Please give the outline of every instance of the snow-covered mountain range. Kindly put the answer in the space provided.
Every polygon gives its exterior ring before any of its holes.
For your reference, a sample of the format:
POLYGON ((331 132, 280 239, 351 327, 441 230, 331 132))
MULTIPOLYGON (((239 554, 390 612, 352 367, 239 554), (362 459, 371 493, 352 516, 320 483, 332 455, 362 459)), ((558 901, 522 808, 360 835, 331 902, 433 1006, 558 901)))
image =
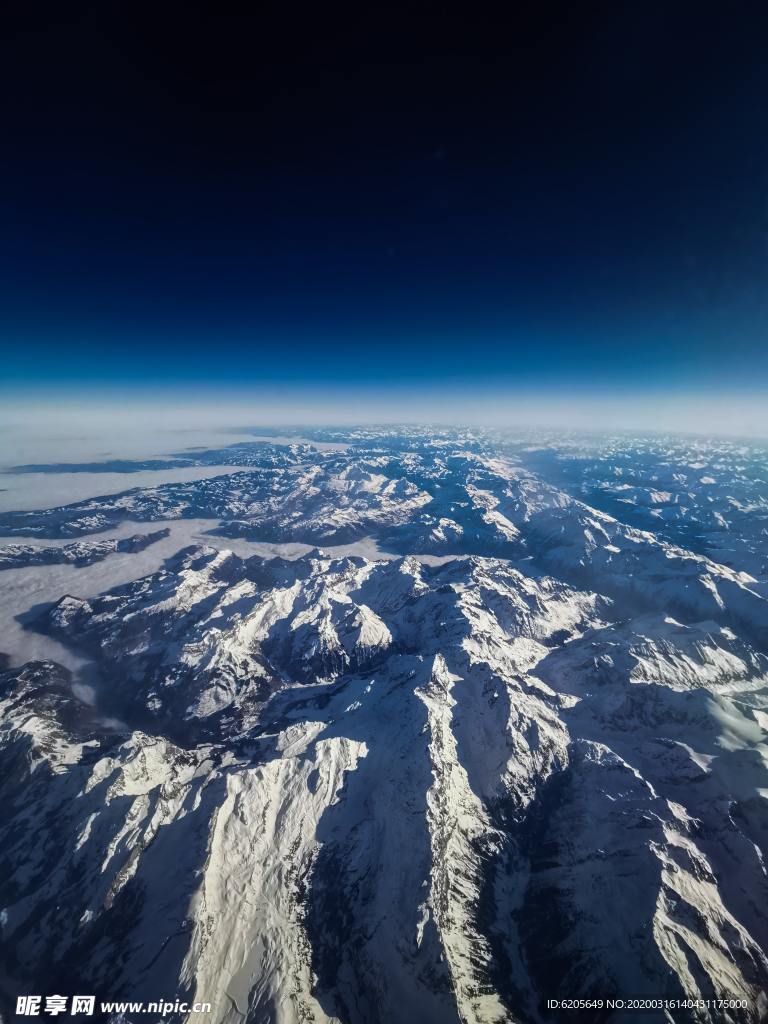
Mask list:
POLYGON ((94 693, 84 702, 81 681, 56 661, 7 662, 0 679, 0 987, 7 1011, 16 992, 95 992, 104 998, 208 1000, 207 1021, 262 1024, 540 1024, 573 1018, 547 1000, 654 997, 700 1004, 636 1015, 592 1008, 582 1020, 756 1022, 768 1019, 768 492, 765 451, 677 440, 506 437, 497 433, 387 428, 304 432, 301 444, 242 443, 216 457, 243 470, 178 484, 139 488, 54 509, 0 514, 0 534, 55 551, 109 542, 81 540, 128 524, 208 519, 210 536, 101 593, 61 593, 29 617, 27 624, 88 660, 94 693), (247 552, 248 543, 273 545, 273 557, 247 552))

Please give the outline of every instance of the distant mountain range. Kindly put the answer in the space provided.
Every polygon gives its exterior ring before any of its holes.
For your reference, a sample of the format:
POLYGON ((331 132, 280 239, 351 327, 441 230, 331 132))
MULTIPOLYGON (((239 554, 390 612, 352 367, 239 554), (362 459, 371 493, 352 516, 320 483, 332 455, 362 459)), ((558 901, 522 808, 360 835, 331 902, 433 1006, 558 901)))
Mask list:
MULTIPOLYGON (((187 547, 147 575, 94 597, 64 593, 31 623, 91 660, 102 681, 94 704, 81 703, 70 672, 51 660, 4 667, 0 681, 0 985, 8 1017, 17 993, 96 993, 101 998, 210 1000, 209 1024, 501 1024, 574 1020, 757 1023, 768 1013, 768 452, 738 443, 620 437, 506 436, 496 431, 369 429, 303 431, 295 445, 257 442, 224 450, 241 471, 189 482, 141 488, 53 509, 0 514, 0 535, 35 540, 0 548, 0 565, 44 573, 47 560, 109 558, 117 540, 82 540, 127 523, 209 518, 218 544, 187 547), (300 557, 246 557, 221 548, 221 537, 315 546, 300 557), (610 1011, 607 998, 668 1000, 647 1012, 610 1011), (372 539, 387 557, 372 559, 334 548, 372 539), (561 1004, 576 998, 593 1002, 580 1016, 561 1004)), ((164 532, 127 538, 137 551, 164 532)))

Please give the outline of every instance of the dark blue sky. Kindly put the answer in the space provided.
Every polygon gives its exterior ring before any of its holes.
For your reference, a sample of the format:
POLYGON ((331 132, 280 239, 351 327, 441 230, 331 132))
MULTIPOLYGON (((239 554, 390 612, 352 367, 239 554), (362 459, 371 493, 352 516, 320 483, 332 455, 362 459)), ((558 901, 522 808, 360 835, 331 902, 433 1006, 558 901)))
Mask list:
POLYGON ((6 26, 0 72, 4 101, 0 252, 0 334, 4 377, 11 388, 44 385, 299 382, 514 381, 532 387, 762 387, 768 379, 768 220, 768 13, 760 4, 577 4, 448 14, 438 5, 423 5, 404 14, 364 5, 332 20, 282 4, 240 14, 235 7, 162 4, 154 8, 104 2, 30 9, 6 26))

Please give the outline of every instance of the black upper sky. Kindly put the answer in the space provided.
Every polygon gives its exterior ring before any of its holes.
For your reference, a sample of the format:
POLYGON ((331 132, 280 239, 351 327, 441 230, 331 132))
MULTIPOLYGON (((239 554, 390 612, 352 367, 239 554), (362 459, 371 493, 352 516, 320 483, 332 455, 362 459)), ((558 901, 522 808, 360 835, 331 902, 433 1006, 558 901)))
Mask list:
POLYGON ((425 5, 401 13, 385 6, 177 5, 94 4, 22 5, 4 16, 0 70, 4 101, 0 321, 6 376, 13 381, 302 378, 327 380, 506 374, 535 382, 593 378, 611 386, 642 378, 753 383, 766 373, 768 8, 763 5, 619 3, 445 8, 425 5))

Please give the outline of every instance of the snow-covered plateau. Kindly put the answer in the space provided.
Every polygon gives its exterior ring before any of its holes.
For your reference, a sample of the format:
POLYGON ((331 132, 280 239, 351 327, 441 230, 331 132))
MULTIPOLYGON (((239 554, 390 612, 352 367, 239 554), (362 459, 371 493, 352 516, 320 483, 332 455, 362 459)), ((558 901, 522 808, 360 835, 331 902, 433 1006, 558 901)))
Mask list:
MULTIPOLYGON (((143 486, 130 487, 131 464, 119 464, 128 489, 58 507, 0 513, 0 587, 13 580, 18 628, 71 656, 52 660, 5 659, 0 683, 0 1011, 11 1017, 17 993, 95 993, 102 999, 210 1001, 208 1024, 544 1024, 575 1019, 550 1001, 603 1000, 577 1017, 586 1021, 754 1024, 768 1019, 768 456, 758 445, 673 438, 585 437, 389 427, 301 432, 300 442, 265 438, 156 462, 158 469, 221 465, 222 474, 146 486, 147 463, 135 463, 143 486), (607 1009, 611 997, 675 1001, 643 1013, 607 1009)), ((67 472, 53 464, 20 472, 67 472)))

